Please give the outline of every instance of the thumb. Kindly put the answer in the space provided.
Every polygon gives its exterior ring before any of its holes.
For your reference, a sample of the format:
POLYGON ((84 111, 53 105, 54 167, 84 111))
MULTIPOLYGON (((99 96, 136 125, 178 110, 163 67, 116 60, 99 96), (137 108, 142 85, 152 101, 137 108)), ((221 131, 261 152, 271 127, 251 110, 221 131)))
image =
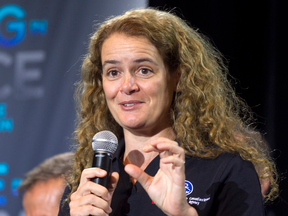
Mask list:
POLYGON ((113 172, 112 174, 111 172, 108 188, 108 190, 111 195, 111 197, 112 197, 117 185, 119 178, 119 174, 117 172, 113 172))
POLYGON ((132 164, 129 164, 125 166, 125 170, 127 174, 128 174, 139 182, 147 192, 153 180, 153 177, 150 176, 141 169, 138 167, 132 164))

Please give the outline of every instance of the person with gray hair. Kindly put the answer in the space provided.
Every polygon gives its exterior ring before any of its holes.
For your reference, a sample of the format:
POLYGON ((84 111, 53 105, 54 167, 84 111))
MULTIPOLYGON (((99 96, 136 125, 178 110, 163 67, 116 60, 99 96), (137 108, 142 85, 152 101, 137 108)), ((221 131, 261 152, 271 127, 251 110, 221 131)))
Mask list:
POLYGON ((23 206, 26 216, 47 215, 57 215, 59 208, 60 199, 65 187, 66 182, 66 178, 70 171, 71 171, 74 153, 70 152, 58 154, 45 160, 40 164, 25 174, 25 176, 21 184, 18 188, 19 193, 24 193, 22 202, 23 206))

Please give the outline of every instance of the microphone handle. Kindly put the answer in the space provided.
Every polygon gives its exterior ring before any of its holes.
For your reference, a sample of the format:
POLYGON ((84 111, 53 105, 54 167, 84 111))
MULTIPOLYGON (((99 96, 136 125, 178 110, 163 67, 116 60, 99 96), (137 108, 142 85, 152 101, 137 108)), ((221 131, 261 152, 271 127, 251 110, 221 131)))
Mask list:
POLYGON ((108 188, 110 174, 111 170, 112 158, 112 154, 105 152, 96 152, 94 155, 92 166, 93 167, 101 168, 107 172, 107 174, 106 176, 102 178, 96 177, 97 178, 93 178, 90 180, 107 188, 108 188))

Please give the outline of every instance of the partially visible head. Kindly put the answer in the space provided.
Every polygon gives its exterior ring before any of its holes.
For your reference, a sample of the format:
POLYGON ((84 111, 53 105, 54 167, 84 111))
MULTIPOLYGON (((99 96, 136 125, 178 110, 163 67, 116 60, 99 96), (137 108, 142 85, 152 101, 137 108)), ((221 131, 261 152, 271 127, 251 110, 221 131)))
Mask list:
POLYGON ((23 198, 23 207, 25 211, 25 215, 28 216, 49 216, 56 215, 58 214, 59 206, 62 194, 63 194, 65 184, 65 180, 64 179, 59 177, 60 178, 53 178, 43 181, 44 180, 38 181, 25 192, 23 198))
POLYGON ((21 184, 18 189, 20 193, 24 191, 23 200, 23 207, 25 211, 26 216, 47 215, 57 215, 59 208, 60 200, 64 190, 66 183, 66 176, 70 173, 72 166, 74 154, 69 152, 57 155, 49 158, 34 168, 26 174, 21 184))

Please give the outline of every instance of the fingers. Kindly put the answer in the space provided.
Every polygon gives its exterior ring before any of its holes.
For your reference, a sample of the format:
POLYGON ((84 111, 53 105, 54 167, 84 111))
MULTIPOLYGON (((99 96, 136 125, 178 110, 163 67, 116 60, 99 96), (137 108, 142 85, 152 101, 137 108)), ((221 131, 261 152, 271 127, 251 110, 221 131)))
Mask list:
POLYGON ((87 216, 90 215, 101 216, 99 215, 108 216, 109 214, 110 213, 106 213, 104 210, 100 209, 93 208, 93 206, 86 206, 84 207, 71 208, 70 206, 70 215, 73 216, 85 216, 83 215, 87 216))
POLYGON ((179 164, 183 164, 185 160, 185 154, 184 149, 179 146, 177 142, 170 140, 166 138, 161 137, 152 141, 147 145, 143 148, 143 151, 148 153, 149 152, 155 151, 160 153, 161 158, 166 158, 172 156, 182 159, 182 162, 179 164))
POLYGON ((106 188, 101 185, 94 186, 97 185, 93 182, 89 180, 96 177, 102 177, 106 176, 107 172, 98 168, 89 168, 83 170, 81 175, 80 182, 79 186, 77 190, 77 196, 81 197, 93 193, 91 194, 95 194, 97 196, 101 197, 106 200, 109 200, 111 197, 106 188))
POLYGON ((117 172, 113 172, 110 176, 109 181, 108 190, 103 186, 90 181, 90 179, 97 177, 104 177, 107 173, 107 172, 98 168, 87 168, 89 169, 84 169, 82 173, 80 182, 79 186, 77 190, 77 194, 79 197, 87 195, 92 193, 93 194, 102 198, 107 201, 110 200, 113 193, 117 185, 119 179, 119 175, 117 172))
POLYGON ((75 197, 75 198, 79 198, 84 196, 92 194, 102 198, 103 199, 107 201, 110 200, 111 196, 107 189, 101 185, 95 183, 91 181, 88 181, 88 182, 80 187, 78 187, 76 196, 75 197))
POLYGON ((79 187, 81 187, 81 186, 89 181, 90 181, 90 179, 97 177, 103 177, 107 175, 107 172, 106 171, 99 168, 91 167, 92 168, 87 168, 82 171, 79 187))
POLYGON ((141 184, 143 188, 147 191, 153 179, 154 178, 150 176, 141 169, 135 165, 129 164, 130 165, 126 165, 125 168, 124 168, 127 173, 127 174, 136 179, 141 184))
POLYGON ((101 172, 101 169, 97 168, 84 169, 81 175, 80 183, 78 189, 70 196, 71 202, 69 203, 70 209, 70 215, 100 215, 107 215, 112 212, 110 205, 111 199, 118 182, 119 177, 118 173, 114 172, 110 175, 108 189, 89 180, 92 178, 98 177, 102 177, 106 176, 107 172, 101 172))
POLYGON ((113 172, 110 176, 109 184, 108 189, 115 190, 116 187, 119 179, 119 174, 117 172, 113 172))
MULTIPOLYGON (((119 174, 117 172, 113 172, 110 176, 110 178, 108 188, 109 193, 111 196, 112 197, 117 185, 119 178, 119 174)), ((111 199, 110 200, 111 202, 111 199)))
POLYGON ((180 167, 184 166, 185 162, 185 159, 183 162, 183 159, 173 156, 169 156, 169 157, 162 158, 161 161, 162 163, 167 164, 173 164, 175 166, 180 167))
POLYGON ((110 206, 107 201, 104 200, 100 197, 93 195, 95 194, 90 194, 77 199, 78 198, 74 198, 77 197, 76 193, 71 194, 71 202, 69 203, 70 209, 70 214, 73 215, 104 215, 108 214, 112 212, 112 210, 110 206))

